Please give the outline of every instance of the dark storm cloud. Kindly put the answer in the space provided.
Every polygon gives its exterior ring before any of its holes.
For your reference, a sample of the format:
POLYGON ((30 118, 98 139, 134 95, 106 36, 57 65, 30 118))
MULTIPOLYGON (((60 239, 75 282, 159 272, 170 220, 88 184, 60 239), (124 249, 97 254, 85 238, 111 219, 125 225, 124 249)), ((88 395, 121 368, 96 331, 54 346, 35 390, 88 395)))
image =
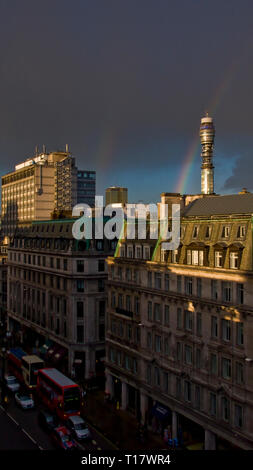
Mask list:
POLYGON ((48 149, 61 148, 68 142, 80 166, 95 169, 109 175, 97 177, 101 184, 109 184, 115 168, 126 172, 142 166, 144 172, 156 167, 176 166, 183 163, 183 159, 197 130, 202 113, 215 97, 220 86, 224 89, 219 98, 214 114, 217 131, 216 147, 236 133, 250 135, 252 131, 252 105, 251 86, 253 77, 252 44, 253 5, 251 1, 210 1, 184 0, 179 2, 159 0, 101 0, 47 1, 9 0, 0 2, 0 150, 2 171, 10 171, 15 163, 32 154, 35 145, 45 143, 48 149), (236 63, 231 78, 229 74, 232 63, 236 63))
POLYGON ((253 172, 253 157, 252 152, 248 152, 248 153, 238 158, 235 163, 233 167, 232 174, 229 178, 227 178, 224 185, 224 189, 236 190, 240 190, 244 187, 249 190, 253 190, 253 180, 252 176, 253 172))

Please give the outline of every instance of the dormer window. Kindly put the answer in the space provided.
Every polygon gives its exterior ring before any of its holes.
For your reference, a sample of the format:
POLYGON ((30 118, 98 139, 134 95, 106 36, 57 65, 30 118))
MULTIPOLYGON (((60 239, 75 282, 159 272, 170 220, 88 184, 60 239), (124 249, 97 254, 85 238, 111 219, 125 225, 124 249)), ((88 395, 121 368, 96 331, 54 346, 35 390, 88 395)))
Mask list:
POLYGON ((125 257, 125 245, 121 245, 120 248, 120 257, 125 257))
POLYGON ((231 252, 230 255, 230 268, 233 269, 238 269, 239 267, 239 253, 237 252, 231 252))
POLYGON ((198 265, 203 266, 204 256, 204 251, 202 250, 187 250, 187 264, 190 265, 198 265))
POLYGON ((230 234, 230 226, 223 226, 222 231, 222 238, 228 238, 230 234))
POLYGON ((211 234, 211 226, 207 226, 206 229, 205 238, 210 238, 211 234))
POLYGON ((172 263, 178 263, 178 250, 173 250, 172 253, 172 263))
POLYGON ((133 258, 133 247, 132 245, 128 245, 127 248, 127 257, 129 258, 133 258))
POLYGON ((192 239, 193 238, 197 238, 198 236, 199 230, 199 226, 194 226, 193 231, 192 239))
POLYGON ((244 238, 246 234, 246 227, 245 225, 241 225, 238 227, 237 234, 237 238, 244 238))
POLYGON ((222 251, 215 251, 215 267, 223 267, 223 255, 222 251))

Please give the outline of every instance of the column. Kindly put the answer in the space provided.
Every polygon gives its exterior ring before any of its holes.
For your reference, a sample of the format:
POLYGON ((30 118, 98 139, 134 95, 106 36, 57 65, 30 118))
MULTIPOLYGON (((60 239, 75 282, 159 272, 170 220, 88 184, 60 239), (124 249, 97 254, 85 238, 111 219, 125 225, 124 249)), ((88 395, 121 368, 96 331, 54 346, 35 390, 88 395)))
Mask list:
POLYGON ((105 371, 106 378, 105 391, 105 392, 109 394, 110 394, 111 398, 113 395, 113 388, 112 377, 110 373, 109 373, 107 369, 105 371))
POLYGON ((122 410, 126 410, 128 403, 128 387, 126 383, 124 382, 122 382, 122 386, 121 403, 121 408, 122 410))
POLYGON ((92 348, 94 347, 90 347, 86 350, 85 359, 85 378, 87 379, 95 375, 95 350, 92 348))
POLYGON ((145 425, 146 416, 148 409, 148 398, 145 394, 141 392, 140 397, 140 402, 141 420, 141 424, 145 425))
POLYGON ((178 437, 178 420, 177 413, 174 411, 172 411, 172 437, 173 439, 178 437))
POLYGON ((73 372, 74 364, 73 365, 74 359, 74 353, 72 349, 68 349, 68 372, 69 372, 71 376, 73 376, 73 372))
POLYGON ((216 435, 212 432, 206 429, 205 432, 205 450, 216 450, 216 435))

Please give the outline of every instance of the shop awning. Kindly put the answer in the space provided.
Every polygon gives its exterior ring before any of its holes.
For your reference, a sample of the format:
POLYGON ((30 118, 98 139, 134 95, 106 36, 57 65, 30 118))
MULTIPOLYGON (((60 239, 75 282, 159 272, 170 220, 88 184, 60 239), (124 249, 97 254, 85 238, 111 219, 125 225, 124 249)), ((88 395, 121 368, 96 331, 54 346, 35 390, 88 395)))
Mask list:
POLYGON ((165 407, 157 403, 152 409, 151 411, 153 416, 155 416, 159 419, 161 420, 165 420, 167 418, 171 415, 171 411, 165 407))

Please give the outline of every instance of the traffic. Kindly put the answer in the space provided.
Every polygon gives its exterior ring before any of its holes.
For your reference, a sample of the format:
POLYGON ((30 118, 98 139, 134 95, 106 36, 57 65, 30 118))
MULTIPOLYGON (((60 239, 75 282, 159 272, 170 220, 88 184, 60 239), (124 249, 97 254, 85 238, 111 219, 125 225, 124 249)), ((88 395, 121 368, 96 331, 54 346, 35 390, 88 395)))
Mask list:
POLYGON ((79 385, 75 383, 69 378, 56 369, 44 367, 44 361, 37 356, 27 354, 20 348, 13 348, 8 352, 7 359, 7 370, 3 378, 1 386, 3 407, 7 410, 10 403, 14 403, 18 408, 26 413, 37 411, 37 423, 42 430, 50 437, 53 447, 65 450, 72 450, 80 448, 85 449, 81 444, 95 442, 90 428, 80 414, 84 405, 83 400, 83 394, 79 385))

